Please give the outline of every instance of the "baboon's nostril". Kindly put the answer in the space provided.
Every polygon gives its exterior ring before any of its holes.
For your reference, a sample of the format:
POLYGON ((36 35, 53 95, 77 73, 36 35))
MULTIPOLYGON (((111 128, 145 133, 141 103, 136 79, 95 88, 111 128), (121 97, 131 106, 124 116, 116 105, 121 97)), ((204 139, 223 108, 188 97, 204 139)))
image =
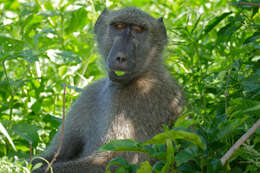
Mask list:
POLYGON ((120 62, 121 63, 122 63, 126 62, 126 58, 124 57, 122 57, 118 56, 117 58, 116 56, 116 61, 120 62))

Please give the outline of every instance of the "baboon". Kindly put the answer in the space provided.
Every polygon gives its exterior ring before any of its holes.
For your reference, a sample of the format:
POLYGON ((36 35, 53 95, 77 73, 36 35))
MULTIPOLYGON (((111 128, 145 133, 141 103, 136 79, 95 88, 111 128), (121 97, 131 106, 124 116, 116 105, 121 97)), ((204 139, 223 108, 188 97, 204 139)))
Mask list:
MULTIPOLYGON (((180 88, 167 71, 163 64, 162 53, 164 47, 167 43, 167 34, 162 18, 156 19, 148 14, 134 7, 127 7, 120 10, 112 11, 104 10, 97 20, 94 30, 96 37, 99 51, 102 56, 108 76, 107 78, 98 81, 88 86, 74 104, 65 119, 65 126, 63 143, 61 151, 56 161, 52 166, 55 173, 104 173, 106 165, 110 159, 116 156, 121 156, 131 163, 138 163, 148 158, 144 154, 129 152, 111 152, 97 153, 98 149, 103 145, 112 140, 119 139, 133 139, 139 141, 145 141, 162 131, 162 124, 170 125, 176 120, 182 109, 183 101, 183 96, 180 88)), ((60 129, 49 146, 42 156, 50 161, 57 150, 59 142, 60 129)), ((45 168, 40 168, 34 172, 43 172, 45 168)))

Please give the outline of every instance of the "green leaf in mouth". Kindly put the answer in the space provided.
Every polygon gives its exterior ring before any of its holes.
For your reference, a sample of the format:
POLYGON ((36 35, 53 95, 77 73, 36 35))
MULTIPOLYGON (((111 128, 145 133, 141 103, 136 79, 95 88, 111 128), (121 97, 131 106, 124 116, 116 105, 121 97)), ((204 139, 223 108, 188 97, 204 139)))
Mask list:
POLYGON ((121 71, 116 71, 118 70, 114 71, 117 76, 122 76, 126 73, 125 72, 121 71))

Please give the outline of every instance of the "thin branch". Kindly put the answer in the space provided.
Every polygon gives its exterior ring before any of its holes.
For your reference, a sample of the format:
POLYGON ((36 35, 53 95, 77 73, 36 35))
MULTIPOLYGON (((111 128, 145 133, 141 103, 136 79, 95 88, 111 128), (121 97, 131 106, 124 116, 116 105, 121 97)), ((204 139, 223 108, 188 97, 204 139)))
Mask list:
POLYGON ((64 82, 64 86, 63 91, 64 89, 63 98, 63 109, 62 122, 62 126, 60 138, 59 145, 57 151, 54 155, 52 160, 49 165, 45 170, 45 173, 47 173, 50 167, 56 160, 58 156, 59 155, 62 148, 63 141, 64 135, 64 129, 65 113, 65 101, 66 89, 66 85, 64 82))
POLYGON ((247 5, 251 6, 260 7, 260 3, 256 3, 244 2, 239 2, 240 5, 247 5))
POLYGON ((221 161, 222 165, 226 165, 225 164, 239 147, 256 131, 260 126, 260 119, 258 119, 258 120, 245 134, 241 137, 240 138, 228 151, 221 159, 221 161))

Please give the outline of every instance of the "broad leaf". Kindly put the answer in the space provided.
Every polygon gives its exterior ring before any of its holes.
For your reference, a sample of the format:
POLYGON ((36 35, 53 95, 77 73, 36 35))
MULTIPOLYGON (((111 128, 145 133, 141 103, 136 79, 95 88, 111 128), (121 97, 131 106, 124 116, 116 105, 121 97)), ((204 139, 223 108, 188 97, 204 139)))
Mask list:
POLYGON ((186 130, 176 129, 172 129, 172 130, 165 132, 159 134, 155 136, 150 140, 146 141, 145 144, 161 144, 166 143, 167 140, 170 139, 174 140, 179 139, 185 140, 197 145, 202 149, 204 149, 206 148, 201 139, 201 137, 196 134, 192 132, 190 132, 186 130))

